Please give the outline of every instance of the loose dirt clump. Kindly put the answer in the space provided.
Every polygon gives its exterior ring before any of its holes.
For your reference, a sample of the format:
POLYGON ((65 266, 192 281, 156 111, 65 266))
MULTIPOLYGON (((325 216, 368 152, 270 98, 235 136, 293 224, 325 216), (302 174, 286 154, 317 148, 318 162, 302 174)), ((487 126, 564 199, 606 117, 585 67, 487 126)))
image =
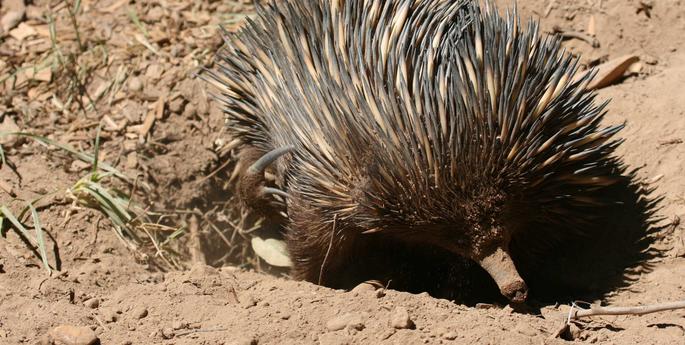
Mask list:
MULTIPOLYGON (((0 135, 0 204, 3 214, 0 241, 0 344, 47 343, 68 335, 107 344, 245 344, 304 343, 323 344, 488 343, 528 344, 576 342, 603 343, 680 343, 685 335, 685 311, 677 310, 640 316, 600 316, 573 321, 561 334, 573 299, 590 298, 588 302, 606 305, 642 305, 681 300, 685 294, 685 229, 680 221, 685 215, 685 100, 680 96, 685 78, 685 3, 674 1, 517 1, 520 14, 541 20, 543 31, 560 33, 568 50, 581 56, 585 67, 636 57, 620 77, 598 91, 600 100, 611 99, 606 124, 627 123, 620 152, 629 167, 638 169, 635 189, 650 190, 662 199, 654 205, 656 213, 648 260, 628 272, 613 272, 610 277, 622 277, 622 287, 598 294, 567 294, 552 290, 547 298, 516 309, 488 300, 466 305, 421 294, 415 295, 369 284, 346 293, 280 277, 284 270, 270 266, 253 251, 251 237, 271 233, 233 205, 231 174, 235 167, 231 139, 224 135, 223 115, 195 74, 210 63, 221 42, 220 23, 231 33, 254 11, 250 1, 172 1, 132 3, 122 0, 45 1, 2 0, 0 10, 0 132, 21 132, 25 135, 0 135)), ((591 275, 590 281, 580 280, 559 262, 557 274, 583 287, 606 284, 609 275, 591 275)), ((630 207, 618 208, 611 224, 636 224, 645 220, 630 207)), ((612 247, 596 247, 596 256, 576 258, 581 268, 606 259, 612 247)))

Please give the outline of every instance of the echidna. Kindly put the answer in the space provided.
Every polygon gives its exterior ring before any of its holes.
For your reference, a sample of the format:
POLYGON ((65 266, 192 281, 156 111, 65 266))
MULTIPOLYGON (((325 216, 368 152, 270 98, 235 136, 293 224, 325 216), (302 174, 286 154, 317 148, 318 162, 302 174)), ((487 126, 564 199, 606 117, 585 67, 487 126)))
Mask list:
POLYGON ((597 191, 617 181, 613 152, 621 141, 612 138, 623 126, 600 127, 606 104, 595 104, 595 94, 586 88, 593 74, 579 75, 578 59, 562 51, 559 38, 541 35, 535 21, 522 26, 515 10, 501 16, 491 2, 432 0, 280 0, 258 8, 256 17, 235 35, 228 36, 209 80, 219 87, 217 97, 223 102, 230 134, 241 142, 241 159, 247 168, 239 180, 241 198, 251 207, 269 211, 276 194, 284 198, 287 210, 286 237, 295 278, 335 287, 342 285, 350 268, 374 265, 361 259, 374 255, 360 255, 371 241, 391 247, 395 244, 439 249, 476 262, 494 279, 502 294, 515 303, 527 299, 528 287, 517 271, 509 246, 512 242, 525 237, 534 223, 537 234, 553 240, 562 238, 567 228, 582 233, 594 206, 601 205, 597 191), (267 186, 264 171, 271 168, 280 188, 267 186))

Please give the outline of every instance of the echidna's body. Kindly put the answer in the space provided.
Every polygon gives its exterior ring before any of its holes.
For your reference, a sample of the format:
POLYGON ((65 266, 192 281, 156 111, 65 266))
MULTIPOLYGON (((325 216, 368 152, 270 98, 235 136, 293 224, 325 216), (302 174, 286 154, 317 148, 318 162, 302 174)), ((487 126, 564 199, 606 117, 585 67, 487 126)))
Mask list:
MULTIPOLYGON (((596 190, 617 180, 608 167, 617 142, 611 139, 620 127, 598 128, 604 105, 594 105, 594 95, 584 89, 590 77, 576 78, 576 61, 560 51, 559 40, 539 37, 536 24, 521 27, 515 15, 501 17, 494 9, 463 1, 417 0, 284 0, 259 11, 258 17, 227 43, 213 77, 219 84, 231 134, 240 140, 247 165, 275 149, 266 162, 278 157, 273 169, 281 187, 286 192, 288 248, 293 259, 295 277, 334 286, 340 285, 347 267, 373 265, 360 259, 367 243, 399 243, 455 253, 479 263, 494 278, 503 294, 516 302, 525 299, 527 289, 508 254, 511 242, 524 235, 532 223, 545 226, 543 234, 551 239, 561 238, 559 222, 571 223, 582 232, 585 213, 597 204, 596 190)), ((241 193, 251 205, 261 205, 272 198, 269 192, 286 195, 264 187, 263 161, 246 171, 241 181, 241 193)))

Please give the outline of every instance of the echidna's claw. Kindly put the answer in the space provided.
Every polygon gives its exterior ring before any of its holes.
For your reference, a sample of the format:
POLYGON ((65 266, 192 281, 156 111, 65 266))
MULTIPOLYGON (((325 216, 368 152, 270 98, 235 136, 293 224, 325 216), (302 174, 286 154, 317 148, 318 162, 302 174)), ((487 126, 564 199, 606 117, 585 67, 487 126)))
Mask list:
POLYGON ((283 190, 268 186, 268 182, 275 182, 276 176, 271 172, 267 172, 265 169, 277 159, 285 154, 294 150, 294 146, 287 146, 272 150, 264 154, 259 150, 253 147, 246 148, 242 153, 242 157, 243 161, 250 165, 242 172, 238 185, 238 194, 240 198, 245 205, 258 212, 262 212, 268 214, 272 214, 275 207, 273 195, 277 195, 282 198, 288 200, 289 194, 283 190))
POLYGON ((252 164, 248 169, 248 173, 252 174, 256 174, 263 173, 268 166, 281 156, 293 150, 295 146, 289 145, 291 146, 287 146, 275 149, 265 154, 252 164))
POLYGON ((273 194, 278 195, 284 198, 288 198, 289 196, 290 195, 286 192, 276 188, 268 187, 263 187, 262 190, 263 193, 268 194, 273 194))

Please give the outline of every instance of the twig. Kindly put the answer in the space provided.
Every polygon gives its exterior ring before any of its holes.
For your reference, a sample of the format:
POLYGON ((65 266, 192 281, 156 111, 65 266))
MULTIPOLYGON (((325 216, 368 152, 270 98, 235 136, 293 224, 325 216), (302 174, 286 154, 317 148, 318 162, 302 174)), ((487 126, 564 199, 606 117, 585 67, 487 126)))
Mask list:
POLYGON ((329 255, 332 247, 335 235, 336 226, 337 220, 337 213, 335 213, 333 219, 332 232, 331 237, 327 251, 324 257, 324 259, 321 265, 318 280, 318 285, 321 285, 324 268, 326 264, 329 255))
POLYGON ((175 336, 183 336, 191 334, 199 333, 218 332, 224 332, 229 330, 226 328, 217 328, 215 329, 202 329, 190 330, 182 332, 176 333, 175 336))
POLYGON ((546 9, 545 8, 544 17, 547 18, 549 16, 555 4, 555 0, 551 0, 548 5, 546 9))
POLYGON ((604 315, 641 315, 663 311, 681 309, 685 309, 685 300, 681 301, 650 305, 630 307, 611 307, 593 306, 589 309, 572 309, 569 315, 569 321, 579 319, 585 317, 604 315))
POLYGON ((597 48, 601 45, 598 39, 582 32, 575 31, 565 30, 560 27, 555 25, 553 29, 554 33, 558 33, 560 37, 569 39, 571 38, 578 39, 584 41, 589 44, 594 48, 597 48))
POLYGON ((198 263, 205 264, 206 260, 202 251, 198 218, 195 214, 191 214, 189 221, 189 229, 191 237, 191 244, 190 246, 191 256, 193 263, 198 264, 198 263))
POLYGON ((231 159, 227 159, 223 164, 209 174, 199 179, 198 182, 201 183, 205 182, 208 179, 212 177, 222 170, 223 169, 229 164, 233 161, 231 159))
POLYGON ((681 301, 671 302, 666 303, 642 306, 628 307, 605 307, 593 305, 590 309, 583 309, 578 307, 576 303, 572 304, 565 322, 563 326, 549 337, 551 339, 560 337, 570 329, 571 321, 586 317, 606 315, 641 315, 670 310, 685 309, 685 300, 681 301))

